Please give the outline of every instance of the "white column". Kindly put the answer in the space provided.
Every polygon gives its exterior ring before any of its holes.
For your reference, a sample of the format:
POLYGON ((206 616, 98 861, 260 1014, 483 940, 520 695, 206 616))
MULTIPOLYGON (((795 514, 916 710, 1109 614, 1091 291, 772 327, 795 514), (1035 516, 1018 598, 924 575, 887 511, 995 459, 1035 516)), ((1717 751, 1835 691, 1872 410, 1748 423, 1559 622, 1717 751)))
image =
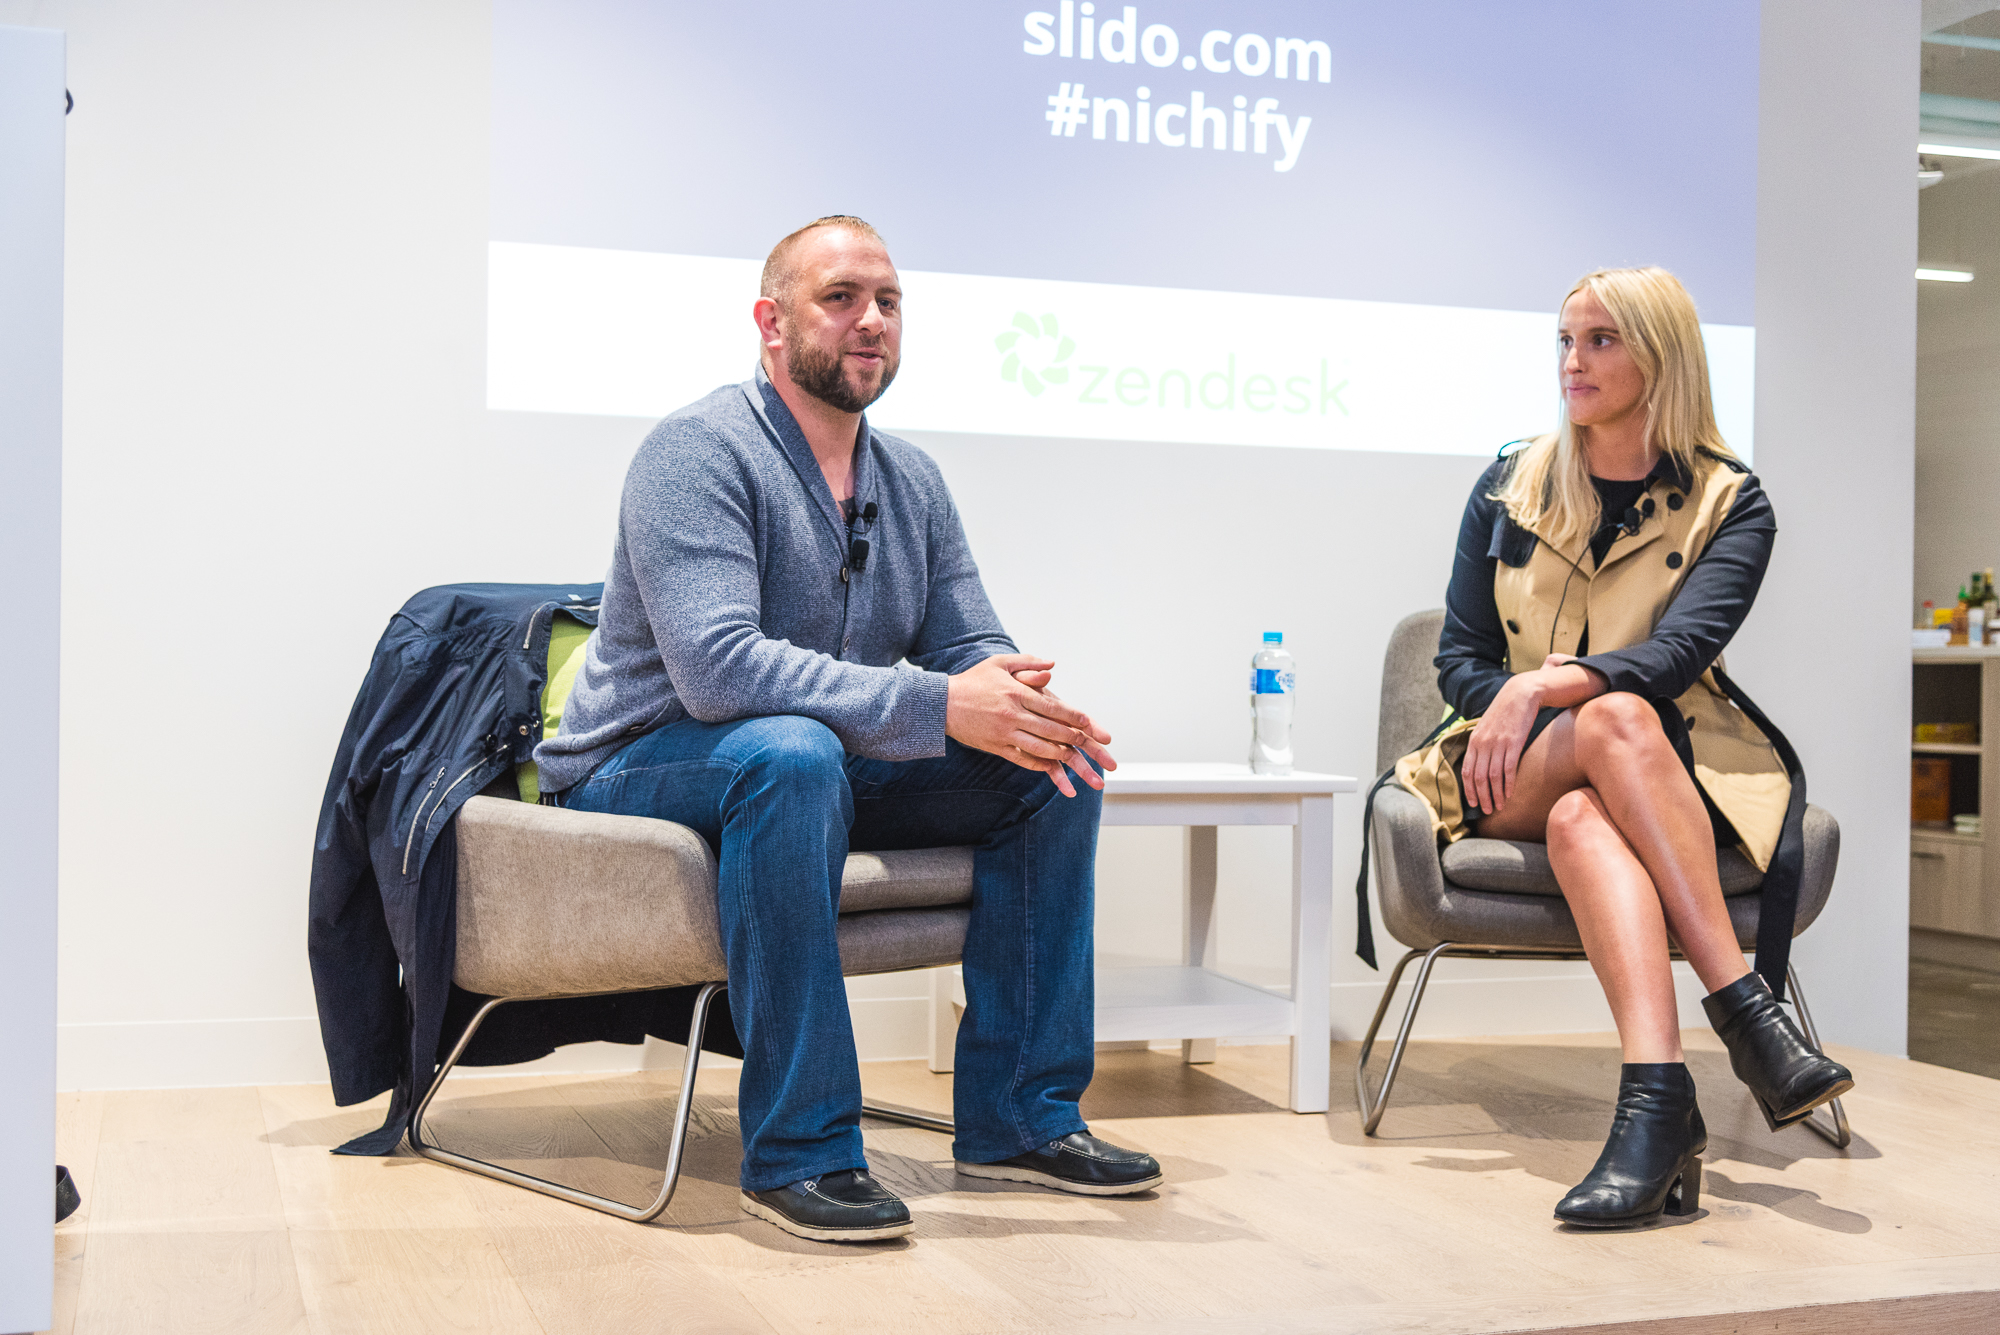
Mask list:
MULTIPOLYGON (((1756 244, 1756 471, 1769 494, 1781 529, 1756 607, 1728 651, 1728 671, 1786 733, 1804 761, 1810 798, 1841 823, 1839 871, 1824 915, 1795 943, 1794 958, 1812 991, 1823 1038, 1901 1056, 1906 1051, 1912 571, 1916 526, 1915 489, 1917 193, 1910 179, 1917 135, 1922 5, 1915 0, 1763 0, 1761 18, 1756 244)), ((1989 457, 1984 470, 1988 512, 1999 489, 1989 457)))
POLYGON ((0 564, 16 594, 11 627, 0 661, 0 698, 9 702, 7 761, 0 774, 0 955, 0 1284, 0 1332, 43 1330, 52 1325, 54 1180, 55 982, 57 867, 58 663, 60 588, 61 375, 65 40, 60 32, 0 26, 0 369, 0 564))

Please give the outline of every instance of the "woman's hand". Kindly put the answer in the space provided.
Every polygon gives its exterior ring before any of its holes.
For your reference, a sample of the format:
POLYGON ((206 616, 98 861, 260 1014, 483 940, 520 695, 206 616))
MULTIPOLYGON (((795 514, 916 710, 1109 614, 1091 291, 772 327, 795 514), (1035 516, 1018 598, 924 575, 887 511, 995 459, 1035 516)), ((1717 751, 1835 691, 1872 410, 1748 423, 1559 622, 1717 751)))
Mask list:
POLYGON ((1547 693, 1546 671, 1557 664, 1548 663, 1542 671, 1519 673, 1509 679, 1472 731, 1460 771, 1469 800, 1485 814, 1496 814, 1503 810, 1511 791, 1529 735, 1547 693))
POLYGON ((1570 654, 1550 654, 1540 669, 1513 675, 1503 687, 1472 732, 1460 771, 1469 800, 1487 815, 1501 812, 1511 793, 1528 737, 1540 709, 1546 706, 1570 707, 1603 693, 1609 686, 1605 677, 1570 654))

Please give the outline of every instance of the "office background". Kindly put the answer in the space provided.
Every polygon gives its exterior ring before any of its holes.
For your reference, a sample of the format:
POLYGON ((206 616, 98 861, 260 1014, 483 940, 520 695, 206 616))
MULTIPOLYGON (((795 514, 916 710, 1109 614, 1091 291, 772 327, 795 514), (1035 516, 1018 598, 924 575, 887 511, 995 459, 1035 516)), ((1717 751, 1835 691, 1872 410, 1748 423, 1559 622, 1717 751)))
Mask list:
MULTIPOLYGON (((474 0, 289 8, 226 0, 172 6, 0 0, 0 22, 68 30, 70 76, 63 584, 61 1086, 100 1088, 323 1079, 303 948, 306 866, 328 762, 375 637, 410 591, 451 580, 594 580, 606 567, 617 485, 643 419, 492 412, 484 405, 492 15, 474 0)), ((1842 873, 1831 908, 1799 949, 1828 1038, 1899 1053, 1904 1040, 1907 733, 1914 213, 1903 198, 1915 91, 1912 5, 1763 5, 1756 102, 1757 464, 1777 504, 1782 534, 1769 583, 1730 664, 1800 745, 1817 800, 1842 819, 1842 873)), ((1454 529, 1479 458, 921 434, 953 485, 996 603, 1018 640, 1061 661, 1059 687, 1105 717, 1127 759, 1236 759, 1245 747, 1244 662, 1261 630, 1282 628, 1300 658, 1299 761, 1308 768, 1360 774, 1372 764, 1380 651, 1397 619, 1440 600, 1454 529)), ((1598 987, 1581 967, 1466 965, 1439 986, 1424 1021, 1433 1034, 1606 1028, 1598 987)), ((1178 841, 1157 831, 1110 831, 1103 842, 1100 942, 1108 952, 1165 958, 1178 946, 1178 841)), ((1283 832, 1224 834, 1221 967, 1259 978, 1283 963, 1283 832)), ((857 983, 856 1021, 866 1056, 919 1052, 920 983, 857 983)), ((1381 982, 1350 955, 1346 915, 1336 922, 1335 1030, 1356 1034, 1381 982)), ((1359 802, 1340 804, 1337 868, 1349 885, 1359 847, 1359 802)), ((1555 227, 1589 199, 1586 179, 1574 199, 1513 200, 1555 227)), ((633 1063, 638 1052, 559 1053, 556 1063, 633 1063)), ((1579 98, 1618 70, 1581 70, 1579 98)))

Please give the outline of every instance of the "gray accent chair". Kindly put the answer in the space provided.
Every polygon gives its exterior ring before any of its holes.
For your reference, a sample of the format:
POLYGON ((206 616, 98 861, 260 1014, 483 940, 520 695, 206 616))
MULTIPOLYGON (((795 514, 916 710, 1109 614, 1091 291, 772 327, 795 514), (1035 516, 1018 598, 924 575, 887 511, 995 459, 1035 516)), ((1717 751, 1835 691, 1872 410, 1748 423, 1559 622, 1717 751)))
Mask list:
MULTIPOLYGON (((663 820, 583 812, 482 795, 467 801, 458 818, 457 929, 454 980, 460 987, 492 998, 477 1011, 420 1101, 410 1124, 410 1144, 425 1157, 637 1222, 649 1221, 665 1210, 677 1186, 707 1016, 727 977, 717 906, 715 857, 702 837, 686 827, 663 820), (651 1206, 632 1206, 443 1148, 424 1137, 424 1115, 481 1025, 497 1007, 515 1001, 610 994, 700 984, 691 1023, 664 1181, 651 1206)), ((850 976, 956 964, 961 960, 972 898, 973 852, 969 847, 850 854, 845 867, 837 928, 843 973, 850 976)), ((951 1120, 884 1105, 864 1104, 864 1112, 878 1118, 950 1133, 951 1120)))
MULTIPOLYGON (((1419 798, 1391 780, 1374 795, 1371 826, 1382 927, 1408 949, 1394 967, 1356 1059, 1355 1087, 1364 1133, 1373 1136, 1384 1112, 1433 968, 1439 958, 1583 960, 1581 939, 1542 845, 1467 836, 1439 852, 1427 808, 1419 798), (1366 1067, 1375 1041, 1405 969, 1422 957, 1379 1090, 1369 1094, 1366 1067)), ((1411 614, 1394 629, 1385 655, 1378 727, 1377 774, 1383 773, 1432 733, 1446 713, 1433 664, 1445 615, 1441 609, 1411 614)), ((1839 852, 1839 826, 1829 813, 1808 803, 1804 816, 1804 865, 1793 934, 1797 937, 1819 916, 1830 894, 1839 852)), ((1739 945, 1754 950, 1759 920, 1761 873, 1738 852, 1729 848, 1719 853, 1719 874, 1739 945)), ((1833 1100, 1826 1121, 1816 1112, 1807 1125, 1839 1148, 1852 1138, 1841 1102, 1833 1100)), ((1817 1048, 1819 1040, 1794 968, 1787 983, 1803 1035, 1817 1048)))

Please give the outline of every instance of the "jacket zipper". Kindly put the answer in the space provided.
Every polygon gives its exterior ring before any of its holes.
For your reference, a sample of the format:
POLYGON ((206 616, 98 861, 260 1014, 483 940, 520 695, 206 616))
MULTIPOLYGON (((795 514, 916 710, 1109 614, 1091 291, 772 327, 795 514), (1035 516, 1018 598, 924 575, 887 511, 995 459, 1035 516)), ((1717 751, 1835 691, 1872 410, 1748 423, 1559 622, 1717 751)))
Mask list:
MULTIPOLYGON (((402 863, 402 873, 407 875, 420 820, 425 807, 431 805, 431 796, 449 766, 441 766, 413 816, 402 863)), ((475 772, 490 762, 495 757, 487 756, 477 761, 454 780, 438 797, 436 805, 432 806, 431 818, 423 823, 423 832, 428 835, 437 814, 452 791, 475 772)), ((538 625, 546 615, 552 622, 554 612, 563 605, 549 602, 529 618, 527 634, 523 643, 523 649, 531 648, 538 625)))
POLYGON ((442 765, 433 779, 413 816, 402 865, 402 873, 407 875, 410 854, 417 832, 417 821, 421 817, 424 806, 429 803, 430 795, 436 788, 437 783, 441 781, 448 767, 442 765))
MULTIPOLYGON (((402 873, 407 875, 420 820, 425 807, 431 805, 430 795, 446 773, 447 767, 441 767, 413 816, 402 863, 402 873)), ((438 797, 437 804, 432 807, 431 819, 423 823, 423 833, 428 834, 439 810, 452 791, 468 777, 492 760, 489 755, 476 762, 454 780, 438 797)), ((545 605, 529 618, 527 635, 523 643, 523 649, 531 648, 537 627, 544 616, 551 617, 560 604, 550 603, 545 605)))
MULTIPOLYGON (((493 757, 485 757, 476 762, 453 781, 438 798, 436 805, 432 806, 431 819, 424 822, 423 833, 428 834, 437 814, 442 808, 444 801, 454 789, 468 777, 490 761, 493 757)), ((409 861, 417 833, 417 819, 421 817, 424 806, 430 804, 429 790, 413 817, 410 835, 406 845, 402 868, 403 874, 408 875, 409 861)), ((445 772, 445 767, 441 767, 438 774, 430 786, 433 791, 445 772)))
POLYGON ((425 822, 424 831, 427 836, 437 815, 453 790, 468 777, 491 761, 494 757, 488 756, 476 762, 459 776, 439 797, 437 803, 433 806, 430 819, 425 822))

